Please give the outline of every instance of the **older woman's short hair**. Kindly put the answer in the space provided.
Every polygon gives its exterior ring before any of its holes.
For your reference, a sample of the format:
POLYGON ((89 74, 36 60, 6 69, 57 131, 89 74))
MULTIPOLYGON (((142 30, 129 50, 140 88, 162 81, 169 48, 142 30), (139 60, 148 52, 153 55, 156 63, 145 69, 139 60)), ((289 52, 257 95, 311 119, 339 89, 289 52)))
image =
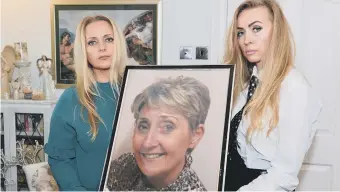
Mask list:
POLYGON ((165 78, 161 79, 150 85, 137 95, 132 103, 131 110, 136 120, 138 119, 140 110, 145 106, 150 107, 170 107, 176 110, 182 115, 187 118, 191 129, 193 130, 197 128, 199 124, 204 124, 205 122, 210 105, 210 95, 208 87, 201 82, 194 78, 190 77, 179 76, 177 77, 173 77, 165 78))

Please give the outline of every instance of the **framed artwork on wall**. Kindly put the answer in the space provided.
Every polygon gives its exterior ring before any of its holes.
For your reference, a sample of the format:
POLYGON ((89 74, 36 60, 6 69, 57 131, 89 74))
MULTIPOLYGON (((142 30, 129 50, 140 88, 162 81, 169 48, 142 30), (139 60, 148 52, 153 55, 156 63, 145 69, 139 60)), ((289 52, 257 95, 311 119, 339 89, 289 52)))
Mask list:
POLYGON ((231 106, 234 76, 234 65, 160 65, 158 66, 127 66, 123 81, 112 131, 112 135, 104 166, 99 191, 121 191, 125 190, 134 191, 162 190, 167 191, 184 191, 188 190, 201 191, 223 191, 226 162, 227 148, 229 129, 229 120, 231 116, 231 106))
POLYGON ((54 62, 53 71, 53 78, 56 82, 56 88, 66 88, 75 83, 74 62, 73 48, 77 26, 83 17, 95 15, 103 15, 108 17, 115 21, 125 36, 127 45, 127 51, 129 59, 127 65, 158 65, 160 60, 160 35, 161 5, 161 0, 139 0, 137 1, 129 0, 52 0, 51 7, 52 54, 54 62))

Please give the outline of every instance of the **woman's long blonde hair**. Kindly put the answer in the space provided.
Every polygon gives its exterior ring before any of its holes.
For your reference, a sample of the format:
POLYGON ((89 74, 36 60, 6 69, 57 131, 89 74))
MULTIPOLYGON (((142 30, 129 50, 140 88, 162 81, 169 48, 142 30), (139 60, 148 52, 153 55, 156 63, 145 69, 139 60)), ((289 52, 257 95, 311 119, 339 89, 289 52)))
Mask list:
POLYGON ((98 120, 102 122, 105 125, 103 121, 96 111, 96 107, 94 101, 94 97, 98 95, 98 91, 96 85, 96 81, 95 76, 93 70, 89 66, 86 50, 85 30, 87 26, 91 23, 98 21, 105 21, 109 23, 113 29, 114 41, 114 51, 112 63, 109 74, 110 83, 117 93, 119 93, 119 84, 121 83, 127 60, 126 44, 125 39, 122 33, 114 21, 106 17, 101 15, 95 16, 89 16, 84 18, 80 23, 77 28, 75 41, 74 46, 75 67, 76 79, 76 87, 79 99, 82 107, 81 116, 85 122, 85 119, 83 113, 85 108, 88 113, 88 121, 90 125, 90 133, 93 141, 97 135, 98 131, 97 126, 98 120))
POLYGON ((236 100, 241 92, 246 88, 251 75, 247 67, 247 59, 243 56, 238 43, 237 34, 237 19, 241 12, 248 9, 262 6, 268 9, 272 23, 272 35, 265 56, 261 60, 261 80, 252 98, 246 106, 244 111, 250 118, 250 125, 247 131, 247 139, 249 140, 254 131, 262 129, 265 123, 269 120, 269 129, 266 136, 277 126, 279 119, 279 99, 280 87, 285 77, 294 64, 295 50, 295 46, 290 27, 278 3, 274 0, 246 0, 236 9, 226 40, 226 46, 227 50, 222 61, 226 64, 236 64, 233 103, 235 104, 236 100), (271 115, 268 120, 267 116, 271 110, 271 115))

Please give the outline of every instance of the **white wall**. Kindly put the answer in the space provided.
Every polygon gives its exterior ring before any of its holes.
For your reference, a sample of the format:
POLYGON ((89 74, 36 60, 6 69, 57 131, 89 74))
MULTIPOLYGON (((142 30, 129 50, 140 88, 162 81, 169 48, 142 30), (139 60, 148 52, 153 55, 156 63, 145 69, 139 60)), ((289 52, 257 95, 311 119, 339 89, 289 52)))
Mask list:
POLYGON ((38 80, 38 70, 36 66, 36 60, 41 57, 41 55, 45 54, 51 58, 51 38, 50 15, 49 1, 41 0, 2 0, 1 15, 1 50, 7 45, 12 45, 16 42, 21 41, 26 41, 28 44, 29 57, 31 62, 32 80, 33 85, 39 85, 38 80))
MULTIPOLYGON (((225 5, 225 0, 162 0, 163 4, 162 23, 163 27, 162 31, 161 62, 163 64, 217 64, 219 60, 218 58, 220 49, 220 32, 224 32, 219 23, 221 18, 218 11, 225 5), (194 50, 196 46, 207 46, 209 49, 209 56, 208 60, 179 60, 179 50, 181 46, 193 46, 194 50)), ((38 78, 38 70, 36 66, 36 60, 44 54, 51 58, 52 57, 51 48, 51 28, 50 5, 50 0, 1 0, 1 50, 7 45, 13 45, 13 42, 24 41, 28 43, 29 56, 31 63, 32 81, 33 85, 39 85, 38 78)), ((62 93, 63 89, 57 89, 57 97, 62 93)))

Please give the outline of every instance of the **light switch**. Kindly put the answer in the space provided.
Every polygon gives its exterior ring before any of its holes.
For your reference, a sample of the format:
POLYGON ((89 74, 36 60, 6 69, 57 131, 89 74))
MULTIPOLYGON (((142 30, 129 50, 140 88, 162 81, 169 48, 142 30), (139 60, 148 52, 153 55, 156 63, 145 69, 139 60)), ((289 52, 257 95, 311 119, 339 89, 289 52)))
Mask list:
POLYGON ((188 46, 184 47, 180 47, 180 59, 189 60, 191 60, 193 56, 192 51, 193 48, 188 46))

